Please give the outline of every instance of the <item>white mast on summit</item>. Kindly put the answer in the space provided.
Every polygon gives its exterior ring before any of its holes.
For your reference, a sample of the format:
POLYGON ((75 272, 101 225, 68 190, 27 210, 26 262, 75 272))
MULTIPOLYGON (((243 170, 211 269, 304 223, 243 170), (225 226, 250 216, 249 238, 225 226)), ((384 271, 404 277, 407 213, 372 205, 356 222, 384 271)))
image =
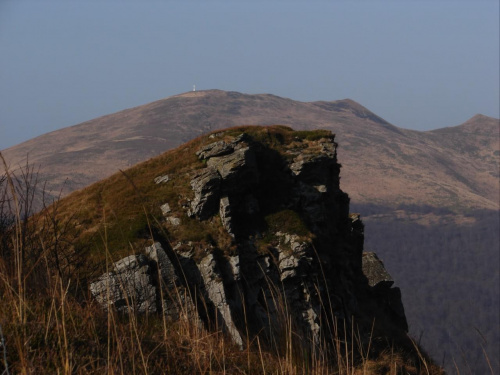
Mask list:
POLYGON ((193 92, 196 91, 196 85, 193 85, 193 92))

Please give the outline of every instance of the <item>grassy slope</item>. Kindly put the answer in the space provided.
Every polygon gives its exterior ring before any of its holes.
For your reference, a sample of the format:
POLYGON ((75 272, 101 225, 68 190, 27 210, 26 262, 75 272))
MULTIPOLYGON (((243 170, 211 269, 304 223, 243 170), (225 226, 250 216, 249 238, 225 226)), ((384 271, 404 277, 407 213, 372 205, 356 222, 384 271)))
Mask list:
MULTIPOLYGON (((284 336, 283 352, 267 352, 262 350, 259 342, 249 343, 248 348, 242 352, 232 346, 220 332, 208 332, 185 320, 175 323, 166 322, 159 316, 122 316, 102 311, 89 300, 84 277, 93 277, 104 270, 108 256, 115 260, 125 255, 138 252, 159 233, 172 239, 189 239, 206 240, 208 235, 223 244, 224 238, 217 223, 192 221, 184 223, 178 231, 162 232, 162 225, 154 219, 160 216, 158 206, 168 200, 174 213, 181 213, 183 201, 190 196, 189 174, 202 164, 193 154, 201 144, 211 142, 205 137, 190 142, 178 149, 164 154, 75 193, 52 206, 35 217, 36 223, 57 222, 57 242, 74 241, 66 250, 70 251, 90 244, 90 255, 79 270, 71 263, 67 264, 71 273, 58 275, 51 260, 52 250, 56 239, 47 227, 34 236, 36 242, 43 238, 42 250, 37 259, 27 258, 17 275, 26 280, 26 284, 16 282, 16 269, 12 270, 5 256, 0 265, 2 276, 0 289, 3 301, 0 318, 7 349, 7 361, 12 372, 85 373, 130 373, 135 371, 143 373, 272 373, 295 374, 308 372, 315 373, 355 373, 384 374, 405 368, 408 373, 420 373, 419 367, 410 362, 405 353, 396 350, 384 352, 376 358, 363 357, 354 367, 353 349, 338 341, 336 366, 329 365, 328 352, 319 352, 312 358, 305 358, 293 349, 284 336), (171 179, 168 184, 156 185, 153 178, 167 173, 171 179), (63 233, 66 221, 70 224, 63 233)), ((298 136, 306 139, 326 133, 298 133, 279 126, 268 129, 247 129, 255 138, 265 140, 270 146, 282 151, 282 141, 298 136)), ((420 369, 427 367, 431 375, 440 371, 427 361, 420 369)), ((22 249, 18 242, 11 245, 14 252, 29 251, 28 245, 22 249)), ((241 134, 242 128, 227 132, 232 135, 241 134)))

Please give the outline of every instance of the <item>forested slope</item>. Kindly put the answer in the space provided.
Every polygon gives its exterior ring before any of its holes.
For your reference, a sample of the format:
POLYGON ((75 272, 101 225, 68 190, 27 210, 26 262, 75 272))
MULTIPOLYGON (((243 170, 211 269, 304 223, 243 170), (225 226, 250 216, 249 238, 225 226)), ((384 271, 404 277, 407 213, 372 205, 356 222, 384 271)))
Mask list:
POLYGON ((402 291, 404 304, 412 335, 421 338, 421 342, 434 356, 439 363, 443 362, 450 373, 456 373, 455 362, 461 373, 482 374, 492 373, 484 353, 485 351, 495 374, 499 372, 500 333, 499 326, 500 314, 499 297, 500 293, 499 266, 499 211, 485 210, 470 212, 461 219, 461 224, 453 220, 457 216, 451 216, 446 210, 429 207, 403 207, 408 216, 397 219, 394 210, 386 207, 365 205, 354 205, 353 209, 362 213, 365 224, 365 250, 378 252, 383 259, 388 270, 394 277, 402 291))

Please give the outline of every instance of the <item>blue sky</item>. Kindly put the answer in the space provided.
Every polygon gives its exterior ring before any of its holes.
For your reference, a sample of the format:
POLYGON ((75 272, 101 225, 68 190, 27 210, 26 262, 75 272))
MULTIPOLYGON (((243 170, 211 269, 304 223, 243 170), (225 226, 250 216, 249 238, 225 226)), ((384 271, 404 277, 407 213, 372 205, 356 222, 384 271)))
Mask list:
POLYGON ((457 125, 478 113, 499 118, 499 2, 495 0, 289 1, 195 1, 102 1, 84 0, 49 1, 0 0, 0 150, 44 133, 114 112, 191 90, 194 83, 198 89, 218 89, 252 93, 269 93, 302 101, 353 99, 397 126, 420 130, 457 125))

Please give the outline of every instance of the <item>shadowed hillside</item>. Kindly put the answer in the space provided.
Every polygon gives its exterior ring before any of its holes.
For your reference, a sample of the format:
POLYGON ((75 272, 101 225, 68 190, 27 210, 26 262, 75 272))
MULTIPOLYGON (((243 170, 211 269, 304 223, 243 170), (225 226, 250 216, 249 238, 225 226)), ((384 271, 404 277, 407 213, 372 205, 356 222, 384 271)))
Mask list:
POLYGON ((494 313, 499 300, 498 289, 494 276, 498 274, 498 231, 500 138, 499 120, 478 114, 461 125, 425 132, 406 130, 392 125, 352 100, 326 101, 305 103, 266 94, 256 95, 210 90, 182 94, 106 116, 44 135, 1 152, 12 168, 25 164, 27 154, 32 165, 40 166, 40 181, 47 181, 47 187, 56 196, 63 185, 64 195, 136 163, 159 154, 201 134, 234 125, 259 124, 263 125, 282 124, 297 129, 324 129, 334 132, 339 145, 338 159, 342 166, 341 188, 348 191, 355 209, 366 216, 367 230, 366 246, 368 250, 377 250, 404 291, 411 330, 417 336, 423 331, 423 340, 438 360, 442 357, 451 373, 455 372, 452 357, 473 367, 469 372, 479 374, 489 370, 483 359, 483 345, 489 355, 494 368, 498 369, 498 330, 485 328, 499 317, 494 313), (465 346, 471 354, 463 360, 465 346), (477 327, 487 342, 475 333, 477 327))
POLYGON ((500 286, 499 273, 500 255, 498 250, 500 241, 500 216, 498 211, 490 210, 473 211, 460 217, 449 212, 431 207, 401 207, 396 213, 392 208, 372 205, 353 205, 353 209, 364 214, 366 251, 375 251, 382 257, 387 268, 394 277, 402 291, 411 334, 415 337, 432 353, 439 364, 444 365, 450 374, 455 374, 457 366, 463 374, 490 374, 490 364, 495 375, 500 368, 499 360, 500 346, 500 286))

